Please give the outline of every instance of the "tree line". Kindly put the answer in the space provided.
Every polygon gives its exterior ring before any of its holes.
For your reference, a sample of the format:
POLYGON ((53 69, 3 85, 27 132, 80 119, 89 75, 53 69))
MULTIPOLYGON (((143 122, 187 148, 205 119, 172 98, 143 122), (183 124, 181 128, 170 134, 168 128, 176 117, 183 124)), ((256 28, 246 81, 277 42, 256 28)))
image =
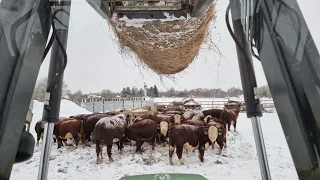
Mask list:
MULTIPOLYGON (((239 88, 234 87, 230 88, 226 91, 219 88, 211 89, 198 88, 189 90, 185 89, 186 90, 175 90, 173 87, 165 91, 160 92, 155 84, 154 86, 147 88, 147 96, 150 97, 206 97, 210 98, 215 97, 213 98, 236 97, 242 95, 243 91, 239 88)), ((66 98, 74 101, 78 101, 84 98, 88 98, 90 96, 99 96, 105 98, 114 98, 118 96, 123 97, 144 97, 144 88, 138 88, 134 86, 130 88, 131 87, 124 87, 121 92, 114 92, 108 89, 104 89, 99 92, 93 93, 84 93, 79 89, 73 93, 68 89, 68 85, 63 81, 62 98, 66 98)), ((47 84, 47 78, 45 77, 37 81, 34 91, 32 99, 34 100, 43 101, 47 84)), ((269 89, 267 85, 265 85, 258 88, 261 97, 266 97, 271 98, 271 94, 269 89)))
MULTIPOLYGON (((139 89, 134 86, 131 88, 129 87, 123 88, 121 92, 120 93, 121 97, 143 97, 144 95, 144 89, 142 88, 139 89)), ((150 97, 159 97, 159 93, 158 89, 156 85, 152 86, 146 89, 147 93, 147 96, 150 97)))

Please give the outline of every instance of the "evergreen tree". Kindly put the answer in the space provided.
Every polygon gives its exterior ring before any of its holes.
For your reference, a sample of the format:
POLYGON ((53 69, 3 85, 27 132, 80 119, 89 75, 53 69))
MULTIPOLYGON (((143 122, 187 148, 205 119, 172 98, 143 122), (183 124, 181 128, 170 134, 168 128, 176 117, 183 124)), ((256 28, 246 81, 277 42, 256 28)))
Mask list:
POLYGON ((154 97, 159 97, 159 93, 156 85, 154 85, 153 90, 154 97))
POLYGON ((139 91, 136 87, 132 87, 131 92, 131 96, 133 97, 137 97, 138 95, 138 91, 139 91))
POLYGON ((121 97, 125 97, 126 95, 126 88, 123 88, 121 92, 121 97))
POLYGON ((149 89, 149 95, 147 96, 154 97, 154 89, 155 88, 151 87, 149 89))
POLYGON ((144 96, 144 91, 141 87, 138 93, 139 96, 142 97, 144 96))
POLYGON ((126 96, 130 96, 131 94, 131 92, 130 87, 127 87, 125 91, 126 95, 126 96))

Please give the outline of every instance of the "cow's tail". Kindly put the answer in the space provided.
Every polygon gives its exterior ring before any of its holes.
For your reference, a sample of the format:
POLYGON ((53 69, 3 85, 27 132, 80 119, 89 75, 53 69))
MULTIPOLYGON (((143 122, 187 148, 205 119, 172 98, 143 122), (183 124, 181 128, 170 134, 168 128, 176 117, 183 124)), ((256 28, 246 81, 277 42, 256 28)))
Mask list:
POLYGON ((220 115, 220 120, 225 120, 222 118, 226 117, 223 115, 225 114, 225 110, 222 110, 221 114, 220 115))
POLYGON ((227 118, 227 110, 225 109, 221 112, 220 116, 220 120, 221 120, 225 122, 225 129, 227 129, 227 120, 226 122, 227 118))

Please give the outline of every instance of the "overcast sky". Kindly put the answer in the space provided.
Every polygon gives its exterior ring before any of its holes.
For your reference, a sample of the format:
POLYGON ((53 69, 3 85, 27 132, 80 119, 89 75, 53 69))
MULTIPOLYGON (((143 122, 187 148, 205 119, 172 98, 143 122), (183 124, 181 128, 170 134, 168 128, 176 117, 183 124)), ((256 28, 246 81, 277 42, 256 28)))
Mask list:
MULTIPOLYGON (((165 78, 162 84, 158 75, 149 70, 141 70, 135 66, 131 59, 124 59, 118 52, 118 45, 112 40, 113 34, 106 21, 101 18, 85 0, 72 0, 71 14, 69 36, 67 51, 68 55, 68 64, 64 76, 64 80, 73 92, 80 88, 84 93, 93 92, 97 92, 103 89, 108 89, 119 92, 124 87, 128 86, 130 87, 135 86, 139 88, 146 82, 148 86, 156 84, 160 90, 163 90, 172 87, 176 89, 209 88, 218 88, 227 89, 233 86, 237 87, 241 87, 240 77, 236 53, 235 45, 226 27, 224 14, 229 0, 218 0, 216 9, 217 11, 217 18, 212 25, 211 32, 214 40, 225 58, 220 57, 220 55, 206 51, 201 51, 199 57, 184 71, 176 76, 175 83, 170 80, 165 78)), ((319 22, 320 13, 317 9, 320 5, 320 0, 298 0, 314 39, 319 48, 320 42, 320 24, 310 22, 319 22)), ((266 84, 264 73, 260 64, 256 59, 254 62, 258 85, 262 85, 266 84)), ((47 75, 50 55, 48 55, 40 70, 38 79, 47 75)))

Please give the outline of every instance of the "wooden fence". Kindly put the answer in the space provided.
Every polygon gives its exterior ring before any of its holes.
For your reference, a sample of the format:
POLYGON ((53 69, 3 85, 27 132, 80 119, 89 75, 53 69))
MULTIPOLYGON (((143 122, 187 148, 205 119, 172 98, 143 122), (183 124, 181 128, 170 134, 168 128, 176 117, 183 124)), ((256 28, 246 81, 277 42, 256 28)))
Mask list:
MULTIPOLYGON (((204 101, 197 101, 197 103, 199 103, 203 109, 210 109, 214 108, 218 109, 222 109, 227 102, 228 102, 227 100, 223 101, 221 100, 213 101, 215 100, 210 101, 206 100, 204 101)), ((274 112, 276 111, 275 106, 273 100, 262 100, 260 101, 264 112, 274 112)), ((159 101, 154 103, 156 105, 170 105, 171 102, 163 102, 159 101)), ((242 107, 241 110, 244 111, 245 111, 245 107, 242 107)), ((241 100, 240 102, 244 104, 243 100, 242 102, 241 100)))
MULTIPOLYGON (((76 102, 79 106, 83 107, 89 111, 94 112, 103 112, 121 109, 123 108, 130 109, 142 108, 143 106, 156 104, 154 105, 168 105, 172 103, 173 102, 164 101, 162 102, 158 100, 155 103, 153 99, 146 101, 140 100, 142 101, 107 101, 85 102, 76 102)), ((197 100, 197 103, 199 103, 203 109, 209 109, 213 108, 222 109, 227 102, 229 100, 225 99, 227 100, 197 100)), ((273 101, 274 100, 261 100, 261 103, 263 107, 264 112, 275 112, 275 107, 273 101)), ((242 110, 243 111, 245 111, 244 106, 242 110)))

